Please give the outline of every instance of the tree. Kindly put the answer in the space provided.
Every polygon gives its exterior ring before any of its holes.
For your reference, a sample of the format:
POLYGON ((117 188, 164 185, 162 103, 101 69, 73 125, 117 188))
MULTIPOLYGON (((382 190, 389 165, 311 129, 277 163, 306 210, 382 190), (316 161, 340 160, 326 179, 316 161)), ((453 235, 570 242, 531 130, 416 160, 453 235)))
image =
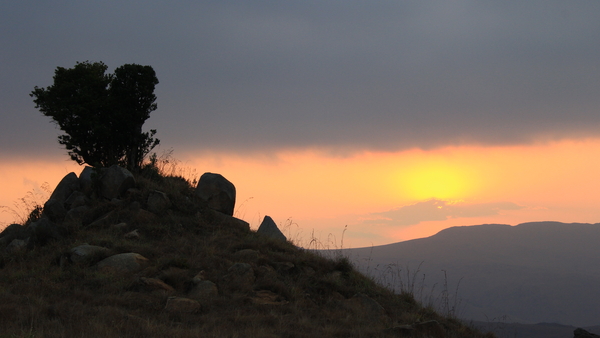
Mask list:
POLYGON ((51 118, 65 134, 58 137, 59 143, 65 146, 71 159, 80 164, 86 163, 95 166, 107 166, 118 164, 133 170, 139 169, 145 157, 160 141, 153 138, 157 131, 142 132, 143 123, 157 107, 154 92, 158 80, 152 67, 133 64, 127 64, 117 68, 113 74, 106 74, 107 67, 103 62, 76 62, 75 68, 56 67, 53 85, 46 88, 35 87, 30 95, 42 114, 51 118))

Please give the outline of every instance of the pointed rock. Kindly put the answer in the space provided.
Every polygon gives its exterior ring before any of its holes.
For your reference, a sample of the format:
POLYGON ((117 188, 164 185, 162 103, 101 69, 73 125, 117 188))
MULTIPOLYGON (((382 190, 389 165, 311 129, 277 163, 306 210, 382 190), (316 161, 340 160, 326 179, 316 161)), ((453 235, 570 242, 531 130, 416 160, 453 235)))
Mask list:
POLYGON ((257 233, 261 234, 268 237, 281 240, 285 242, 287 239, 285 235, 280 231, 276 224, 270 216, 265 216, 257 231, 257 233))

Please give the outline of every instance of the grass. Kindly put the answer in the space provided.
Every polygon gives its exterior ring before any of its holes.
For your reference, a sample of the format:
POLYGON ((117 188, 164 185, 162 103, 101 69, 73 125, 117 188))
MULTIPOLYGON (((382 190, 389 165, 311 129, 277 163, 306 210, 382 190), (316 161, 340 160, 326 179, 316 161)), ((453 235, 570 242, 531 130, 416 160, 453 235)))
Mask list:
MULTIPOLYGON (((0 337, 308 337, 397 337, 406 334, 411 337, 493 337, 472 329, 451 316, 442 315, 430 307, 421 305, 409 292, 397 293, 357 271, 349 259, 341 255, 325 257, 287 242, 267 238, 247 229, 223 227, 213 222, 200 201, 196 201, 193 192, 194 180, 178 175, 166 174, 156 167, 138 174, 136 190, 119 203, 89 200, 90 210, 80 225, 71 227, 69 236, 13 255, 2 249, 0 255, 0 337), (168 296, 188 297, 194 286, 194 277, 200 274, 217 285, 218 293, 216 297, 201 300, 199 308, 191 313, 165 311, 168 296), (149 259, 149 264, 140 273, 124 275, 101 272, 93 264, 107 255, 135 251, 149 259), (66 264, 63 258, 74 247, 84 243, 106 247, 110 251, 95 258, 87 264, 66 264), (168 194, 172 207, 160 214, 150 214, 144 210, 147 198, 154 189, 168 194), (241 287, 240 281, 228 277, 230 267, 237 262, 250 265, 254 278, 247 287, 241 287), (142 284, 143 278, 159 279, 175 290, 173 294, 150 290, 142 284), (108 214, 112 215, 104 226, 88 227, 90 223, 108 214), (140 233, 140 239, 126 239, 124 234, 135 229, 140 233), (272 294, 273 302, 265 302, 259 297, 272 294), (375 301, 382 309, 370 303, 369 299, 375 301), (122 228, 111 225, 125 223, 122 228)), ((296 226, 290 218, 288 230, 296 226)), ((315 240, 314 247, 323 246, 315 240)))

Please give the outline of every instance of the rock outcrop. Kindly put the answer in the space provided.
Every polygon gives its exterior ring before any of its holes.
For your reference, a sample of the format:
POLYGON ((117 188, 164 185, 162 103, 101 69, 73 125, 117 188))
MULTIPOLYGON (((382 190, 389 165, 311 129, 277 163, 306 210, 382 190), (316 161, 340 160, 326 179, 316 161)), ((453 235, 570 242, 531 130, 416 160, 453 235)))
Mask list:
POLYGON ((209 208, 220 212, 226 215, 233 216, 236 196, 235 186, 220 174, 210 173, 204 173, 198 182, 195 193, 201 199, 206 202, 209 208))

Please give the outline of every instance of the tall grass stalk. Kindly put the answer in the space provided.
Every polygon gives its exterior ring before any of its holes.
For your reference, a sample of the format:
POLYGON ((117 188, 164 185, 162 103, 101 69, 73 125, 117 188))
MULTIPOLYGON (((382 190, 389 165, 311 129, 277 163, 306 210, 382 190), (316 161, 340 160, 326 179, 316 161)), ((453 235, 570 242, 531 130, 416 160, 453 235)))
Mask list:
MULTIPOLYGON (((14 217, 13 223, 17 223, 23 225, 30 223, 38 219, 41 215, 44 203, 48 199, 52 192, 48 183, 44 182, 43 184, 27 192, 24 197, 19 198, 13 202, 13 206, 0 206, 0 213, 8 213, 14 217)), ((0 223, 0 228, 4 228, 6 224, 0 223)))

